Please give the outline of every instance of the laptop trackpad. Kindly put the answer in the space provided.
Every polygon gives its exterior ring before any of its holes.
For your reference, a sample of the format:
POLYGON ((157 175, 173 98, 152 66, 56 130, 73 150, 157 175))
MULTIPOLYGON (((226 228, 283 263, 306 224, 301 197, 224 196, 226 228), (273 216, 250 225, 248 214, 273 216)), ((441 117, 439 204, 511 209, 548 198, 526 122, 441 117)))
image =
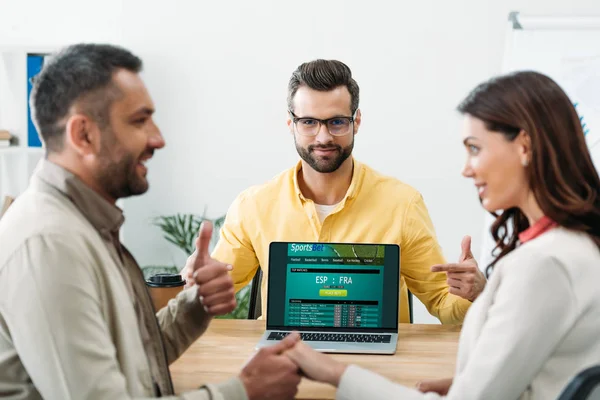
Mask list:
POLYGON ((364 343, 331 342, 304 342, 319 352, 328 353, 344 353, 367 354, 394 354, 396 349, 396 345, 395 341, 392 343, 383 343, 371 344, 365 347, 364 343))

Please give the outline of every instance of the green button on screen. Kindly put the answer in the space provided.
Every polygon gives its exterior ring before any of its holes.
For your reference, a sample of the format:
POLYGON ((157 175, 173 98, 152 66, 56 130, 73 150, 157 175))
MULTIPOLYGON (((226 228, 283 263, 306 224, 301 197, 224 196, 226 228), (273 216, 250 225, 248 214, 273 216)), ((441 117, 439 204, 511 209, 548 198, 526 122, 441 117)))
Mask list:
POLYGON ((347 297, 347 290, 335 289, 320 289, 319 292, 319 296, 324 297, 347 297))

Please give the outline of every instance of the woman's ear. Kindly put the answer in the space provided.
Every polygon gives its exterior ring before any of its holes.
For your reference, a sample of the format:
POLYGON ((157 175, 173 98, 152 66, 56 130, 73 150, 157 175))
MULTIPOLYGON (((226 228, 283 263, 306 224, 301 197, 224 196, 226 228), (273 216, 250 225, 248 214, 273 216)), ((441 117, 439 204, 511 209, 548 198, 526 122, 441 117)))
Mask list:
POLYGON ((524 167, 527 167, 531 161, 532 153, 531 138, 529 134, 525 130, 521 130, 515 140, 515 143, 518 147, 519 155, 521 162, 524 167))

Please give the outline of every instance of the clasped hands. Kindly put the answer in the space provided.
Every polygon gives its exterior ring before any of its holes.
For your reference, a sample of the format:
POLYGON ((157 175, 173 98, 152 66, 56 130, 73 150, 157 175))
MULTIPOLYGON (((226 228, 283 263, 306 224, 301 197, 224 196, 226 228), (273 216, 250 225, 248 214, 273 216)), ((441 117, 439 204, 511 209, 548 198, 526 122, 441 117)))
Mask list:
MULTIPOLYGON (((247 390, 249 399, 261 398, 270 399, 281 399, 294 398, 297 392, 297 386, 300 382, 301 376, 316 381, 329 384, 337 388, 348 366, 336 360, 330 356, 316 351, 300 339, 300 335, 296 332, 292 332, 285 339, 273 346, 261 349, 250 361, 243 370, 240 377, 247 390), (262 391, 260 396, 255 396, 252 387, 252 378, 264 374, 262 391), (273 392, 269 394, 269 386, 273 392)), ((436 392, 443 395, 447 393, 452 383, 452 379, 422 381, 417 384, 417 389, 422 392, 436 392)))

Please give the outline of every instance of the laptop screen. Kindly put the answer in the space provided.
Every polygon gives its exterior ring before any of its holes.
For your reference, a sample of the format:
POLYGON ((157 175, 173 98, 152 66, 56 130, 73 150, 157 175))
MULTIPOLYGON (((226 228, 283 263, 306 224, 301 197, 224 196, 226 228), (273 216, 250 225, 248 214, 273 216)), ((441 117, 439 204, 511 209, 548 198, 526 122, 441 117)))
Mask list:
POLYGON ((270 246, 268 284, 267 321, 267 329, 278 329, 312 331, 324 330, 333 331, 396 331, 398 322, 399 260, 399 245, 372 244, 273 242, 270 246))

